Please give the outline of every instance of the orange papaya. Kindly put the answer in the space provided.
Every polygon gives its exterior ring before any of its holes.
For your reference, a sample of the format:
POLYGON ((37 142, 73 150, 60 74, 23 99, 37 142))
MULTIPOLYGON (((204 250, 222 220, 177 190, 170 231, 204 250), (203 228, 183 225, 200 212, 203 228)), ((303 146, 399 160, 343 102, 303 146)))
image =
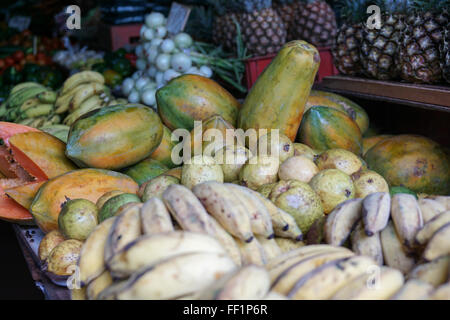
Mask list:
POLYGON ((240 106, 239 102, 225 89, 214 81, 208 78, 196 75, 186 74, 172 80, 166 85, 158 90, 156 94, 156 98, 160 117, 165 125, 172 130, 180 128, 186 129, 190 131, 194 128, 194 121, 202 121, 207 119, 214 115, 218 115, 235 126, 240 106))
POLYGON ((71 127, 66 148, 66 155, 78 165, 84 167, 117 170, 133 165, 150 156, 160 144, 163 136, 163 126, 157 113, 147 106, 136 104, 116 105, 94 110, 78 118, 71 127))
POLYGON ((123 191, 125 193, 137 193, 139 187, 134 180, 123 174, 108 170, 88 168, 90 169, 80 169, 72 171, 56 177, 47 181, 41 186, 30 207, 30 211, 41 230, 46 233, 58 229, 58 218, 62 205, 69 199, 86 199, 96 203, 99 198, 107 192, 115 190, 123 191))
POLYGON ((417 135, 399 135, 384 139, 368 150, 364 157, 369 168, 375 171, 384 177, 391 187, 400 186, 405 187, 417 193, 448 195, 450 194, 450 158, 445 149, 437 143, 425 137, 417 135))
POLYGON ((178 142, 171 140, 172 132, 165 126, 163 126, 163 136, 160 144, 156 150, 151 154, 150 158, 158 161, 170 168, 176 167, 172 160, 172 149, 176 146, 178 142))

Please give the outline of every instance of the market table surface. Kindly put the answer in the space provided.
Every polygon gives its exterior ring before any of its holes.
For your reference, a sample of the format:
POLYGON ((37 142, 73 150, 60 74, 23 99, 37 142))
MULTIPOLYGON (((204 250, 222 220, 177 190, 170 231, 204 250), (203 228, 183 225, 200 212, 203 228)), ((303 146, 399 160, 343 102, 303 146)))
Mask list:
POLYGON ((44 295, 36 285, 27 266, 27 264, 16 236, 11 223, 0 221, 0 238, 2 259, 2 263, 0 263, 0 272, 1 276, 0 287, 0 299, 44 299, 44 295))

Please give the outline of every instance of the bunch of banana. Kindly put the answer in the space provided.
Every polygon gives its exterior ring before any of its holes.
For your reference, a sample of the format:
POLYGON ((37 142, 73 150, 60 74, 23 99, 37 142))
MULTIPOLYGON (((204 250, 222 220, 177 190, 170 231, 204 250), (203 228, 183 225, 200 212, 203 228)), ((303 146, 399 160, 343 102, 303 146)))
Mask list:
POLYGON ((65 81, 59 95, 56 100, 55 104, 56 108, 56 114, 64 114, 68 112, 69 114, 63 121, 63 123, 70 126, 77 119, 84 114, 92 110, 106 106, 112 101, 109 88, 104 85, 105 80, 102 74, 92 71, 82 71, 71 76, 65 81))
POLYGON ((61 120, 60 116, 55 114, 54 106, 57 96, 56 92, 37 83, 31 82, 25 82, 17 85, 12 88, 9 96, 5 102, 0 107, 0 118, 6 121, 18 123, 37 128, 47 125, 58 124, 61 120))
MULTIPOLYGON (((440 196, 417 200, 414 196, 407 194, 397 194, 392 197, 387 193, 374 193, 363 199, 353 199, 342 203, 328 215, 324 228, 325 239, 328 244, 335 246, 348 246, 357 254, 371 257, 379 266, 384 265, 399 270, 410 279, 426 282, 434 288, 448 281, 449 270, 448 265, 450 254, 450 197, 440 196)), ((411 296, 410 291, 419 286, 423 287, 423 293, 428 286, 413 281, 398 298, 411 296)))
MULTIPOLYGON (((273 292, 269 292, 269 277, 263 266, 282 254, 284 245, 279 246, 274 237, 277 233, 272 226, 274 219, 270 213, 273 208, 256 196, 254 191, 247 193, 247 188, 233 185, 213 182, 206 182, 196 186, 192 191, 182 185, 172 184, 164 191, 162 198, 152 197, 144 203, 130 203, 120 208, 114 217, 106 220, 94 230, 84 244, 78 263, 80 284, 83 289, 74 291, 72 297, 83 296, 90 299, 162 299, 201 298, 211 295, 213 285, 217 295, 215 299, 230 297, 238 299, 284 298, 273 292), (220 282, 216 282, 218 274, 226 277, 220 282)), ((289 219, 283 220, 275 215, 278 225, 284 225, 285 233, 288 229, 299 230, 297 225, 289 219)), ((287 240, 291 247, 297 247, 298 233, 294 231, 287 240)))

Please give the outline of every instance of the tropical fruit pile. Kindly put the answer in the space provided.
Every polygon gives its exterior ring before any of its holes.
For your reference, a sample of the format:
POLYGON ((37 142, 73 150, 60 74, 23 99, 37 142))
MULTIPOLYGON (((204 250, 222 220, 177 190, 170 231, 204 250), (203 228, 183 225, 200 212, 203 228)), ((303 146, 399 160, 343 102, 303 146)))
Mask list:
MULTIPOLYGON (((450 213, 450 175, 448 153, 443 147, 424 137, 409 135, 363 137, 369 126, 367 114, 360 106, 342 96, 311 90, 320 60, 316 48, 302 40, 287 43, 256 83, 242 105, 228 92, 212 80, 198 75, 184 75, 172 80, 156 92, 158 112, 146 106, 132 103, 98 106, 73 120, 65 142, 38 129, 7 122, 0 123, 0 218, 13 222, 35 224, 46 234, 39 246, 39 255, 48 273, 67 278, 73 299, 443 299, 449 299, 450 213), (231 131, 232 141, 226 138, 231 131)), ((87 73, 67 80, 61 92, 83 92, 68 95, 69 104, 101 95, 102 78, 87 73)))
POLYGON ((336 44, 333 52, 336 65, 340 72, 347 75, 362 75, 381 80, 392 80, 401 79, 408 82, 429 84, 450 81, 449 67, 450 63, 448 30, 450 1, 446 0, 433 0, 429 1, 417 0, 410 1, 406 0, 397 1, 391 0, 370 1, 362 0, 342 0, 339 1, 344 22, 340 28, 336 40, 336 44), (373 29, 366 25, 367 17, 366 10, 369 4, 377 4, 383 13, 381 29, 373 29))

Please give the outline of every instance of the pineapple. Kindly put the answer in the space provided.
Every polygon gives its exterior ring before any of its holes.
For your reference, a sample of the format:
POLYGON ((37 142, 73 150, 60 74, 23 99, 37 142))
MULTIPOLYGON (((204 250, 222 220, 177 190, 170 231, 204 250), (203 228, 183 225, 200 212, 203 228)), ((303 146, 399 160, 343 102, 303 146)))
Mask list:
POLYGON ((281 18, 271 6, 272 0, 227 0, 222 3, 225 9, 220 16, 216 18, 214 29, 214 38, 217 44, 222 44, 227 50, 235 50, 236 46, 236 37, 237 33, 235 21, 239 24, 242 35, 242 39, 250 55, 262 56, 275 53, 279 51, 286 41, 286 28, 281 18))
POLYGON ((334 10, 323 0, 302 0, 296 7, 294 20, 289 27, 288 33, 295 39, 304 40, 309 42, 314 45, 319 47, 332 46, 337 33, 337 25, 334 10))
POLYGON ((450 21, 449 23, 445 29, 444 39, 443 43, 442 48, 443 70, 443 77, 449 84, 450 82, 450 21))
POLYGON ((382 16, 382 25, 380 29, 369 29, 367 26, 363 27, 362 37, 361 52, 360 56, 364 74, 370 77, 380 80, 389 80, 398 78, 400 71, 398 60, 398 45, 405 29, 405 15, 408 5, 408 0, 385 0, 376 2, 384 12, 382 16))
POLYGON ((287 37, 287 41, 293 40, 294 39, 293 35, 288 30, 292 30, 291 25, 293 23, 295 16, 296 10, 299 4, 299 0, 274 0, 273 3, 273 7, 277 12, 282 19, 288 31, 287 37))
POLYGON ((440 82, 445 72, 444 59, 442 52, 444 49, 444 30, 448 27, 449 17, 445 10, 450 3, 446 0, 414 0, 413 4, 415 12, 406 19, 406 30, 402 38, 399 52, 399 56, 401 71, 401 78, 409 82, 420 83, 428 83, 430 84, 440 82))
POLYGON ((344 21, 338 32, 335 44, 332 51, 335 65, 339 72, 346 75, 357 75, 362 74, 362 67, 360 59, 360 48, 362 36, 362 22, 365 16, 368 0, 341 0, 338 4, 340 8, 341 16, 344 21))

